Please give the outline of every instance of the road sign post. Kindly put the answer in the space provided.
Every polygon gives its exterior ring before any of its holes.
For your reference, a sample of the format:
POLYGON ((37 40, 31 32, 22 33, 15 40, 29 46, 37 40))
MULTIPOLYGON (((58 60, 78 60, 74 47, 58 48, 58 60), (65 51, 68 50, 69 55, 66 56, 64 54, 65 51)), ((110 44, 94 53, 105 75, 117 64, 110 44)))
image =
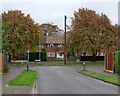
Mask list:
POLYGON ((29 56, 30 50, 27 51, 28 55, 28 59, 27 66, 27 71, 29 71, 29 56))

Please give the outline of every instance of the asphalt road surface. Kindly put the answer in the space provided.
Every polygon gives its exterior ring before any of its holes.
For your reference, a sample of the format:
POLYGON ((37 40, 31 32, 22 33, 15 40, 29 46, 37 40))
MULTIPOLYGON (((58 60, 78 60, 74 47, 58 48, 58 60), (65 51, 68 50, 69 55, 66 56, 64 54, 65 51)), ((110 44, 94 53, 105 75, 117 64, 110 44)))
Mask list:
POLYGON ((70 66, 40 66, 38 67, 39 66, 31 68, 37 70, 38 73, 37 74, 38 78, 36 83, 37 87, 36 90, 36 94, 118 94, 118 86, 113 85, 108 83, 106 83, 102 81, 94 79, 90 77, 88 77, 77 72, 76 72, 78 68, 77 68, 70 66))

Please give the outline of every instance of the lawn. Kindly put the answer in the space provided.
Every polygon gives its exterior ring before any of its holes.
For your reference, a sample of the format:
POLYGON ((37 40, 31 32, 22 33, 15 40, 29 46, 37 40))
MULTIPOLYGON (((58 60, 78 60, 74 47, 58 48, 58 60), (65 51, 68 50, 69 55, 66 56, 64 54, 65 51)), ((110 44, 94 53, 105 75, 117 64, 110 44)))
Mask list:
POLYGON ((119 83, 118 80, 118 78, 114 77, 112 77, 101 74, 94 72, 88 71, 78 70, 78 72, 82 73, 95 77, 108 81, 114 82, 115 83, 119 83))
MULTIPOLYGON (((27 62, 24 62, 23 64, 19 62, 12 62, 7 64, 9 65, 7 66, 18 66, 21 65, 19 66, 23 65, 27 65, 27 62)), ((29 65, 37 66, 41 66, 45 66, 45 62, 40 62, 40 65, 39 64, 39 62, 29 62, 29 65)))
POLYGON ((23 70, 22 73, 15 78, 9 81, 9 85, 22 85, 20 86, 27 85, 33 85, 37 77, 36 74, 37 72, 35 70, 31 70, 27 71, 28 70, 23 70))
MULTIPOLYGON (((104 62, 85 62, 86 65, 97 66, 103 66, 104 64, 104 62)), ((83 62, 67 62, 68 67, 69 66, 74 65, 83 65, 83 62)), ((64 62, 52 62, 53 65, 58 66, 63 66, 64 64, 64 62)))

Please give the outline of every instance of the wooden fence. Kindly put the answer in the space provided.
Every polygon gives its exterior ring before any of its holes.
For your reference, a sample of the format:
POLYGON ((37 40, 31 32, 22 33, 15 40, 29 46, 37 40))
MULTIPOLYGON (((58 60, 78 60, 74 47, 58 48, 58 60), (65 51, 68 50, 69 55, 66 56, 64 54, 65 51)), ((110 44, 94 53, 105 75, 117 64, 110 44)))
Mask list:
POLYGON ((4 72, 3 71, 3 56, 1 52, 0 54, 0 73, 4 72))
POLYGON ((114 71, 114 54, 112 53, 106 53, 105 56, 105 70, 113 73, 114 71))
POLYGON ((8 64, 9 60, 9 55, 6 53, 0 53, 0 73, 3 73, 4 66, 8 64))

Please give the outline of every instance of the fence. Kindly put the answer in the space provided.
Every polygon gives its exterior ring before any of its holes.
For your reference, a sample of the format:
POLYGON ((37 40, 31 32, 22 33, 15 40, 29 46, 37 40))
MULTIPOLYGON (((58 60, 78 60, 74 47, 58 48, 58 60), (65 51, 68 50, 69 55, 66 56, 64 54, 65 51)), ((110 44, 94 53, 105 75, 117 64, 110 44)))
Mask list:
POLYGON ((113 73, 114 71, 114 54, 112 53, 106 53, 105 56, 105 70, 113 73))
POLYGON ((0 54, 0 73, 4 72, 3 71, 3 57, 1 52, 0 54))
POLYGON ((3 53, 2 57, 3 55, 3 68, 4 70, 6 66, 8 66, 9 59, 9 55, 7 53, 3 53))

